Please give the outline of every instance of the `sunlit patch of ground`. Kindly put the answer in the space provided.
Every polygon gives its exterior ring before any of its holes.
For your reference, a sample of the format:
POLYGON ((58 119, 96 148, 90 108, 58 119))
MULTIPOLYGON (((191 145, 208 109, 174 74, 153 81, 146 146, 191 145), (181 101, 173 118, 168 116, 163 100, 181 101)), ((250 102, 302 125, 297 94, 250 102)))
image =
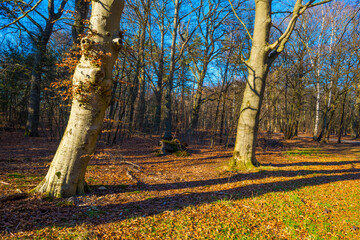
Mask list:
MULTIPOLYGON (((231 155, 231 149, 216 147, 211 150, 208 146, 190 145, 191 156, 179 157, 173 155, 157 156, 157 138, 134 138, 120 146, 110 147, 100 143, 99 155, 89 165, 86 178, 93 190, 91 194, 73 199, 52 199, 34 195, 24 199, 0 203, 0 228, 3 238, 31 238, 96 239, 278 239, 360 239, 360 146, 356 144, 318 144, 307 138, 297 138, 267 147, 259 146, 257 158, 263 165, 258 170, 247 172, 237 172, 225 171, 222 166, 226 165, 231 155), (137 186, 125 173, 130 170, 140 181, 137 186), (131 162, 141 167, 139 172, 123 161, 131 162)), ((18 133, 0 133, 1 138, 14 138, 0 149, 0 191, 2 195, 31 190, 45 174, 58 143, 39 138, 24 138, 18 133)))

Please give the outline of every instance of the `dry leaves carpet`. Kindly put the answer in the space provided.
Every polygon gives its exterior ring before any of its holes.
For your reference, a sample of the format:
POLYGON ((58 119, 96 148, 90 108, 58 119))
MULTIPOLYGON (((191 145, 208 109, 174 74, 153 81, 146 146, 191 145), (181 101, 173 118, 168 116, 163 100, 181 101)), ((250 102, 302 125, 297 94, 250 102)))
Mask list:
MULTIPOLYGON (((263 166, 254 171, 240 172, 228 171, 223 168, 231 156, 231 149, 220 147, 211 148, 203 145, 190 145, 191 156, 156 156, 158 138, 133 138, 118 146, 99 145, 98 152, 88 167, 86 178, 93 191, 91 194, 68 199, 53 199, 47 196, 33 195, 18 199, 0 201, 0 239, 218 239, 360 239, 360 147, 359 142, 337 144, 331 143, 324 145, 316 144, 308 138, 296 138, 290 141, 282 141, 281 146, 267 146, 266 142, 258 149, 257 158, 263 166), (127 164, 123 161, 135 163, 139 168, 127 164)), ((21 133, 0 132, 0 196, 15 196, 34 188, 46 173, 58 143, 44 138, 24 138, 21 133)))

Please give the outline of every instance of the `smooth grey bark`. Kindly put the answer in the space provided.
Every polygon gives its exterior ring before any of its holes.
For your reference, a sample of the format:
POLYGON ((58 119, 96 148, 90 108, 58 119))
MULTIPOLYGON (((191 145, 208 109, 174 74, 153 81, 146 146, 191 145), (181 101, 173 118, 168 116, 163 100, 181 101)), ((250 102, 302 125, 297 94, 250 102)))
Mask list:
POLYGON ((269 50, 265 49, 268 44, 271 22, 271 0, 267 0, 265 1, 255 1, 256 5, 255 10, 255 22, 250 57, 246 64, 248 68, 248 77, 240 111, 240 115, 238 123, 236 141, 231 165, 237 168, 248 169, 259 165, 255 157, 256 138, 258 129, 260 109, 262 103, 265 86, 265 81, 268 70, 270 66, 269 55, 269 50))
POLYGON ((273 43, 269 45, 269 36, 271 24, 271 8, 272 0, 255 0, 255 20, 252 41, 252 45, 249 59, 245 63, 248 69, 248 77, 240 110, 240 115, 237 128, 237 133, 233 156, 230 163, 230 166, 237 169, 250 169, 260 165, 255 156, 256 141, 259 124, 259 118, 264 92, 267 73, 272 63, 283 50, 293 31, 297 20, 302 13, 308 8, 319 4, 313 4, 313 0, 304 5, 301 0, 297 0, 294 6, 292 16, 288 24, 287 28, 277 40, 273 43))
MULTIPOLYGON (((320 34, 318 40, 318 46, 316 60, 316 67, 317 65, 316 74, 316 88, 315 86, 316 94, 316 109, 314 127, 313 137, 314 141, 315 139, 318 135, 319 131, 320 119, 321 112, 320 105, 321 96, 320 95, 320 75, 322 58, 321 55, 321 51, 323 43, 324 30, 325 22, 325 16, 323 6, 322 8, 322 16, 321 29, 320 34)), ((313 66, 314 67, 315 67, 315 63, 310 54, 310 59, 313 66)))
POLYGON ((90 30, 88 36, 81 39, 81 46, 83 53, 79 63, 76 68, 73 78, 73 85, 75 89, 70 115, 67 127, 47 174, 44 179, 35 189, 36 192, 45 193, 55 197, 66 197, 85 193, 87 189, 85 181, 85 173, 87 165, 94 151, 97 138, 102 128, 105 111, 110 103, 113 82, 112 77, 112 72, 116 58, 117 58, 121 42, 121 38, 119 38, 119 25, 120 19, 124 5, 124 0, 99 0, 93 2, 90 23, 90 30))

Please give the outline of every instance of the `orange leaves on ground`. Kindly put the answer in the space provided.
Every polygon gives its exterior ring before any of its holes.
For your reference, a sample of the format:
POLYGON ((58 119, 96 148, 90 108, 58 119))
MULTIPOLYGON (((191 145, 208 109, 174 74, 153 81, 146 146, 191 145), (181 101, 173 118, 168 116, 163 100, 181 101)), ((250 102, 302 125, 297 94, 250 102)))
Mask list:
MULTIPOLYGON (((89 195, 76 197, 73 204, 66 204, 66 199, 56 199, 49 202, 35 196, 25 199, 0 204, 0 226, 3 238, 50 238, 55 235, 60 238, 143 239, 293 239, 360 239, 360 203, 359 199, 360 193, 360 152, 355 144, 337 144, 320 145, 304 138, 298 138, 285 142, 281 148, 263 148, 267 151, 258 151, 257 158, 263 165, 259 170, 246 172, 233 172, 222 170, 231 156, 231 149, 216 147, 211 149, 206 146, 190 144, 191 156, 179 157, 172 155, 156 156, 158 138, 135 138, 125 140, 121 146, 107 146, 100 142, 98 152, 93 155, 87 170, 86 181, 94 191, 89 195), (136 186, 127 175, 128 167, 124 165, 124 160, 141 166, 141 171, 132 173, 142 182, 136 186)), ((56 145, 39 138, 31 141, 20 134, 15 141, 4 141, 5 145, 0 150, 1 165, 0 180, 10 185, 0 184, 0 192, 5 195, 19 189, 23 191, 29 190, 42 180, 56 145)), ((9 135, 2 137, 0 133, 1 138, 12 139, 9 135)))

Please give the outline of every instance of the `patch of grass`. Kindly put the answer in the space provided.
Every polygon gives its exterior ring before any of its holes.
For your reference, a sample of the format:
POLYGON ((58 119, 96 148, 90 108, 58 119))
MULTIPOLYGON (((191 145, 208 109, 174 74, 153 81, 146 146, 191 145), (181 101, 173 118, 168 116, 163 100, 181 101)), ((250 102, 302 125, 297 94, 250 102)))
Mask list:
POLYGON ((93 217, 99 218, 99 216, 104 214, 107 212, 105 211, 100 210, 96 207, 91 207, 85 212, 84 213, 85 215, 91 218, 95 218, 93 217))
POLYGON ((321 156, 327 156, 320 150, 322 149, 316 148, 305 148, 303 149, 299 149, 291 150, 283 152, 284 155, 293 156, 301 156, 306 157, 323 155, 321 156))
POLYGON ((156 157, 164 156, 164 154, 163 154, 159 151, 155 151, 154 154, 156 157))
POLYGON ((17 178, 25 178, 25 176, 19 173, 12 173, 7 175, 8 177, 17 178))
POLYGON ((186 157, 190 155, 187 151, 177 151, 173 153, 175 156, 180 157, 186 157))
POLYGON ((43 194, 41 198, 42 198, 42 200, 50 202, 54 201, 54 197, 48 193, 44 193, 46 194, 43 194))
POLYGON ((95 178, 91 177, 88 177, 87 180, 87 182, 91 183, 95 183, 100 181, 99 180, 95 178))
POLYGON ((304 203, 302 199, 296 194, 292 194, 291 196, 290 194, 290 200, 297 205, 304 205, 304 203))
POLYGON ((87 169, 99 169, 99 166, 93 165, 89 165, 88 164, 87 169))
POLYGON ((56 204, 58 206, 62 207, 75 206, 75 203, 73 201, 69 201, 65 200, 63 201, 61 201, 56 204))
POLYGON ((136 194, 137 194, 141 192, 142 191, 137 190, 135 191, 126 193, 129 195, 136 194))

